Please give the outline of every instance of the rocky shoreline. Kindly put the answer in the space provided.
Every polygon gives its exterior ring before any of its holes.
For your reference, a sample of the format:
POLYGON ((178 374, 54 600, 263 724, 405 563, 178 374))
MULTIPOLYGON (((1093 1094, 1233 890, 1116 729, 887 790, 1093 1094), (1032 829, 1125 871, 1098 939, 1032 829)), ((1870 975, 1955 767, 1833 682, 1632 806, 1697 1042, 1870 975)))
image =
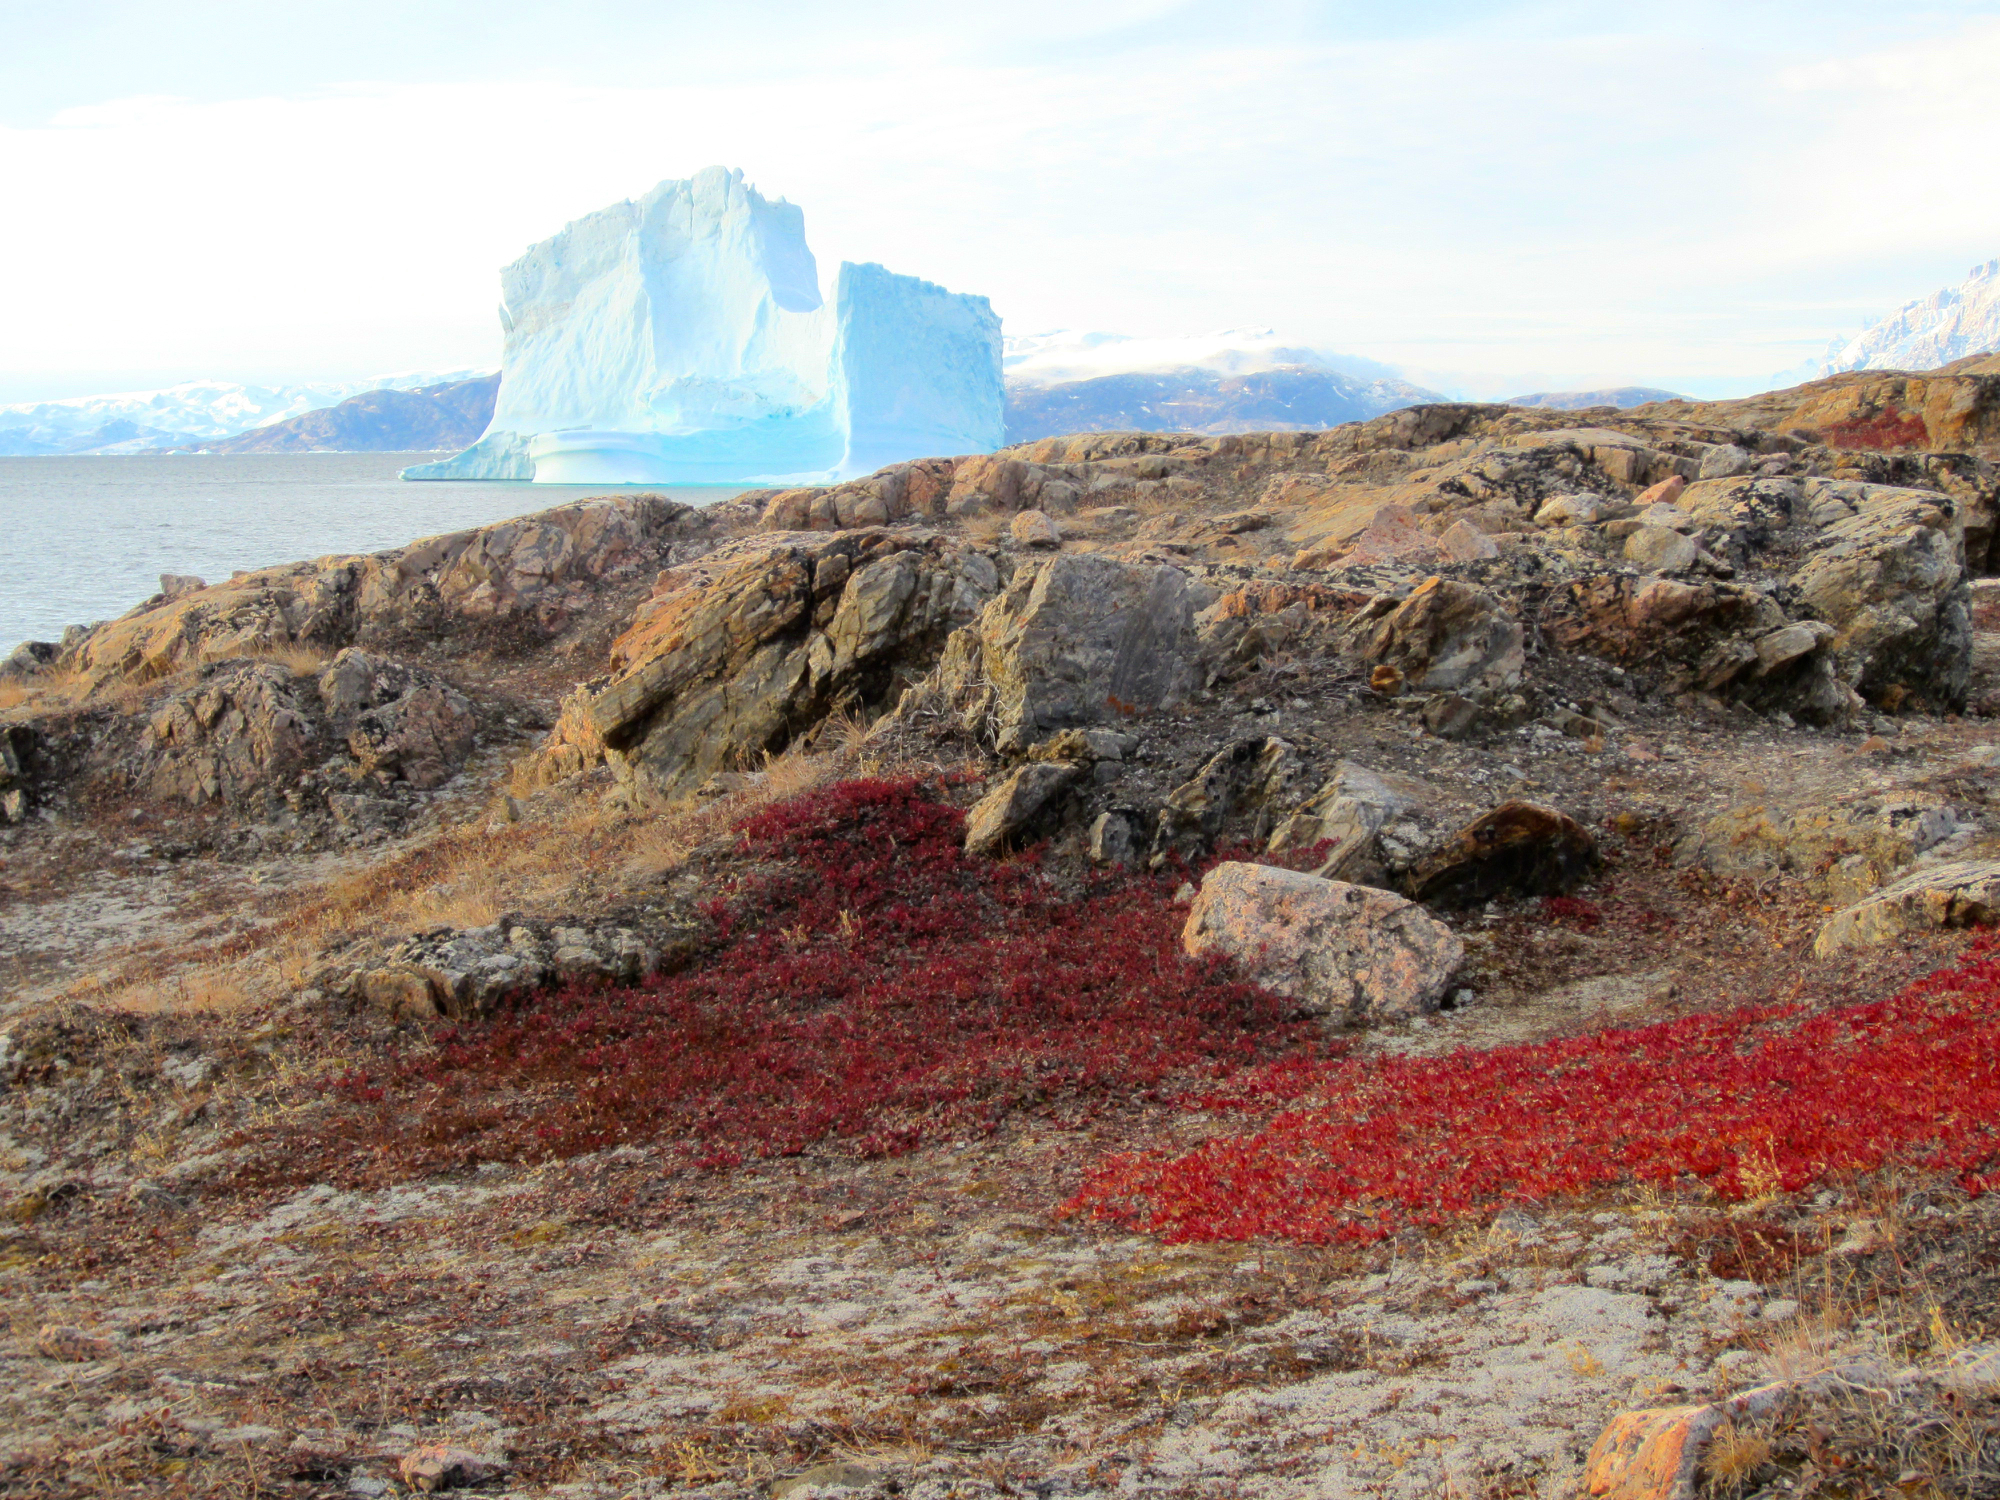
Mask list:
MULTIPOLYGON (((0 1475, 37 1493, 215 1493, 248 1475, 270 1494, 384 1493, 390 1485, 527 1494, 856 1493, 1573 1494, 1593 1440, 1622 1407, 1736 1393, 1793 1359, 1814 1307, 1823 1358, 1922 1368, 1993 1333, 1988 1200, 1923 1177, 1865 1174, 1767 1194, 1601 1190, 1331 1243, 1179 1246, 1058 1210, 1118 1154, 1192 1149, 1227 1123, 1189 1105, 1206 1064, 1038 1073, 973 1135, 924 1133, 999 1073, 884 1097, 865 1139, 828 1123, 781 1152, 634 1133, 587 1151, 501 1146, 508 1118, 564 1120, 602 1079, 483 1081, 446 1115, 426 1091, 468 1078, 483 1027, 541 1037, 736 974, 771 973, 769 1049, 829 1017, 810 996, 934 920, 1023 943, 1095 901, 1184 957, 1158 989, 1254 981, 1279 1029, 1244 1033, 1259 1061, 1460 1055, 1774 1003, 1812 1009, 1881 997, 1956 963, 1999 906, 2000 371, 1989 358, 1918 376, 1864 372, 1748 401, 1573 412, 1432 405, 1321 433, 1078 435, 695 511, 650 494, 607 496, 388 552, 178 581, 122 618, 18 649, 0 669, 1 1270, 16 1305, 0 1475), (913 829, 804 883, 786 811, 857 785, 913 829), (1716 1268, 1747 1233, 1786 1251, 1716 1268), (1893 1230, 1842 1259, 1862 1220, 1893 1230)), ((757 1109, 782 1117, 822 1086, 810 1054, 757 1109)))

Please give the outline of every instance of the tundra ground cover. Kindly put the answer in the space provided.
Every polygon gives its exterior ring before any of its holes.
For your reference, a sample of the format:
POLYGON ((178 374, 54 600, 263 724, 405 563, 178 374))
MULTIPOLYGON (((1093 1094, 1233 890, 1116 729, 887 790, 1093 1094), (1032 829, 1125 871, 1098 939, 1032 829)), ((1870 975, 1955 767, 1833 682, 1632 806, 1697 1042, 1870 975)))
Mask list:
POLYGON ((644 1139, 677 1142, 708 1166, 826 1146, 877 1156, 986 1133, 1017 1109, 1080 1120, 1102 1103, 1205 1080, 1313 1045, 1314 1028, 1282 1020, 1283 1001, 1181 952, 1172 876, 1120 876, 1066 889, 1028 858, 997 865, 963 855, 963 815, 914 780, 841 782, 761 812, 739 826, 747 872, 710 906, 713 940, 693 968, 634 990, 571 991, 487 1022, 452 1029, 374 1073, 347 1075, 337 1090, 377 1119, 351 1117, 339 1128, 352 1139, 390 1140, 405 1165, 568 1155, 644 1139))
POLYGON ((1791 1005, 1747 1008, 1523 1046, 1434 1057, 1282 1062, 1243 1074, 1201 1102, 1214 1111, 1264 1111, 1280 1100, 1297 1104, 1246 1135, 1216 1139, 1183 1154, 1129 1154, 1098 1165, 1067 1208, 1179 1242, 1273 1238, 1310 1243, 1377 1240, 1408 1224, 1439 1223, 1454 1215, 1631 1184, 1706 1187, 1725 1199, 1753 1198, 1899 1162, 1951 1173, 1974 1196, 2000 1184, 2000 946, 1986 939, 1957 966, 1919 980, 1889 999, 1808 1013, 1791 1005))

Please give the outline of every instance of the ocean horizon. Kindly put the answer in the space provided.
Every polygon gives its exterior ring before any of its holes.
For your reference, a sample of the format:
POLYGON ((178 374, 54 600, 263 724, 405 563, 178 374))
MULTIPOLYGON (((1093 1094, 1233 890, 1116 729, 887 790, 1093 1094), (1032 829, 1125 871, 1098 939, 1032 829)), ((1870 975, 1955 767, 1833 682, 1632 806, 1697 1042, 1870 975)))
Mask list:
MULTIPOLYGON (((0 457, 0 530, 12 539, 7 567, 0 571, 0 656, 25 639, 59 641, 65 627, 116 618, 156 593, 161 573, 193 574, 215 584, 240 571, 330 555, 366 553, 401 547, 422 537, 505 520, 589 495, 620 492, 619 485, 536 485, 525 481, 402 482, 397 471, 433 455, 424 452, 0 457)), ((633 486, 699 505, 719 503, 750 487, 738 486, 633 486)))

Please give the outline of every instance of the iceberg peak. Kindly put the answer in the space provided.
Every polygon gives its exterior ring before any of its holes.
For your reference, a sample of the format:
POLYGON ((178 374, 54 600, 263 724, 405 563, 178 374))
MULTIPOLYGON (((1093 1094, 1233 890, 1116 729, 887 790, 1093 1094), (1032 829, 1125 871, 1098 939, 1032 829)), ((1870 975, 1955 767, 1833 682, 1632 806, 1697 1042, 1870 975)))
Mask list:
POLYGON ((797 205, 765 199, 735 168, 710 167, 574 221, 502 270, 504 351, 500 391, 491 425, 477 443, 452 459, 404 470, 408 479, 508 478, 550 483, 668 483, 809 482, 863 474, 897 460, 935 454, 988 452, 1002 444, 1004 425, 1000 324, 984 297, 960 294, 877 265, 842 263, 826 299, 797 205))

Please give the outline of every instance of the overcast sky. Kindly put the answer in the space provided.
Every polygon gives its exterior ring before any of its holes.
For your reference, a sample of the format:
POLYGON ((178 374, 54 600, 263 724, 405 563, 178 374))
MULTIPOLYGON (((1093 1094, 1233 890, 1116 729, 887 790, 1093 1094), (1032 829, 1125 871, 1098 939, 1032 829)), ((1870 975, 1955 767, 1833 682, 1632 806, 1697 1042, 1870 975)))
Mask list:
POLYGON ((1620 4, 1018 0, 968 10, 920 0, 834 4, 321 0, 0 0, 0 284, 8 288, 0 401, 141 387, 198 377, 283 382, 498 363, 497 268, 571 218, 712 163, 740 166, 764 193, 801 203, 824 281, 838 259, 871 260, 990 298, 1012 332, 1077 327, 1161 335, 1265 324, 1300 342, 1390 362, 1472 394, 1633 381, 1704 393, 1747 388, 2000 251, 2000 1, 1620 4))

